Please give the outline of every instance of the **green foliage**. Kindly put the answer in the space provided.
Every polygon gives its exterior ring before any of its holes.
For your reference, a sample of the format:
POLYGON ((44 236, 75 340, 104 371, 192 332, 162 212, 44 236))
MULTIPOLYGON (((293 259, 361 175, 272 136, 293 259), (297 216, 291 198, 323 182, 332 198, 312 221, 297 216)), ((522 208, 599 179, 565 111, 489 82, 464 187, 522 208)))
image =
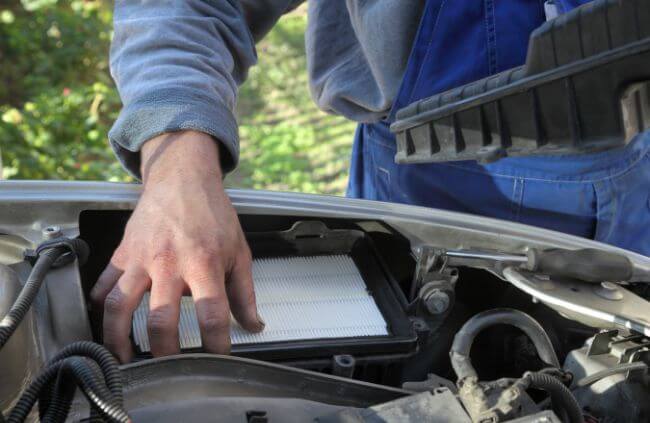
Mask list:
MULTIPOLYGON (((3 167, 1 176, 7 178, 129 180, 108 147, 107 133, 120 110, 119 99, 108 72, 108 50, 111 34, 111 0, 9 0, 0 5, 0 155, 3 167)), ((241 89, 238 108, 242 156, 240 168, 227 178, 229 186, 331 193, 343 193, 347 175, 347 161, 354 125, 340 118, 323 114, 313 105, 308 92, 303 38, 306 21, 304 9, 299 9, 283 19, 258 46, 260 64, 251 70, 249 79, 241 89)))
POLYGON ((284 17, 269 35, 257 46, 259 58, 258 66, 251 70, 248 81, 242 88, 239 102, 240 132, 242 140, 241 166, 229 179, 230 186, 242 186, 265 189, 340 194, 344 192, 347 181, 348 158, 355 125, 339 117, 324 114, 316 108, 309 94, 304 46, 304 32, 307 20, 303 9, 297 11, 284 17))
POLYGON ((53 179, 94 179, 125 180, 129 178, 120 168, 107 145, 106 134, 120 109, 119 99, 108 74, 107 51, 110 40, 111 13, 108 2, 90 1, 22 0, 0 7, 0 132, 0 147, 3 165, 2 176, 6 178, 53 179))
POLYGON ((54 95, 49 91, 36 96, 20 108, 4 108, 1 118, 0 129, 0 140, 11 139, 11 144, 3 148, 4 178, 15 177, 33 179, 106 179, 116 181, 125 179, 125 175, 106 143, 106 134, 112 121, 113 111, 119 109, 119 101, 112 89, 98 82, 90 86, 68 89, 54 95))
POLYGON ((108 85, 111 83, 108 73, 108 59, 107 54, 111 32, 111 17, 110 8, 103 1, 78 1, 34 0, 10 1, 8 6, 0 6, 0 14, 6 17, 0 23, 0 86, 0 104, 7 103, 17 105, 52 88, 61 88, 55 91, 58 95, 64 87, 79 87, 91 85, 98 81, 108 85))

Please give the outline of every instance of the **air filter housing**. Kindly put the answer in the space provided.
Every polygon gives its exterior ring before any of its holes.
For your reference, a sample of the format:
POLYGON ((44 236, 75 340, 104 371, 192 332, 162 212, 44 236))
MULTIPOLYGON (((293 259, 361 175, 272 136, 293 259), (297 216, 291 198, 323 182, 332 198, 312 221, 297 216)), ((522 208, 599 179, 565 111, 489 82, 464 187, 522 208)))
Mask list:
MULTIPOLYGON (((334 354, 366 355, 370 354, 407 353, 413 351, 417 340, 404 310, 396 296, 396 285, 385 271, 370 241, 363 232, 354 230, 329 230, 321 222, 299 222, 288 231, 247 234, 253 255, 253 278, 259 312, 267 325, 262 333, 251 333, 244 330, 233 320, 231 335, 233 354, 265 359, 303 359, 307 357, 330 357, 334 354)), ((179 327, 181 350, 185 352, 200 352, 202 344, 192 297, 183 297, 179 327)), ((133 315, 133 341, 140 354, 148 354, 150 349, 146 328, 148 309, 148 294, 133 315)))

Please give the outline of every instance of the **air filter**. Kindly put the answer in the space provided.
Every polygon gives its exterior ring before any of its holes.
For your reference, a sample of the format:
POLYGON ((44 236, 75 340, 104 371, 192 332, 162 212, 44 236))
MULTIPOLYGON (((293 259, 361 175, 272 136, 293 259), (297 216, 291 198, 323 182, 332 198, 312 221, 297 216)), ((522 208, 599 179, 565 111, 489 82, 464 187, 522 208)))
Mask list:
MULTIPOLYGON (((233 320, 231 328, 232 354, 268 361, 330 360, 333 354, 353 354, 356 358, 378 355, 403 358, 417 350, 417 337, 406 311, 407 304, 400 289, 375 247, 371 238, 362 230, 345 228, 331 229, 320 221, 297 221, 287 230, 245 233, 253 258, 253 278, 259 312, 266 324, 264 331, 256 334, 245 331, 233 320)), ((192 297, 184 297, 182 301, 179 331, 182 353, 201 352, 201 340, 192 297)), ((147 337, 146 324, 149 297, 145 297, 134 315, 132 333, 134 345, 143 359, 149 355, 150 345, 147 337)))
MULTIPOLYGON (((259 344, 302 340, 388 336, 387 323, 370 293, 357 267, 349 255, 321 256, 256 259, 253 263, 253 279, 256 293, 258 309, 266 324, 265 331, 258 333, 251 333, 244 330, 233 321, 231 339, 233 345, 246 344, 259 344)), ((179 327, 181 349, 201 348, 201 339, 192 297, 183 297, 179 327)), ((146 296, 134 314, 133 333, 135 343, 141 351, 146 352, 150 349, 146 328, 146 320, 148 309, 148 296, 146 296)))

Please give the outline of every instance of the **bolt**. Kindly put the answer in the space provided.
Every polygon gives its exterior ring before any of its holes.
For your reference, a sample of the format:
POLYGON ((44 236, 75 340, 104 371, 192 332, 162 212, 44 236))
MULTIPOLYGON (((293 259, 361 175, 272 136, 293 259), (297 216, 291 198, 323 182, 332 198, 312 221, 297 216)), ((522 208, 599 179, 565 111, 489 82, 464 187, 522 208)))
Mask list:
POLYGON ((617 286, 614 283, 610 282, 602 282, 601 284, 602 288, 606 289, 607 290, 617 290, 617 286))
POLYGON ((418 331, 423 331, 427 329, 427 326, 420 320, 414 320, 413 322, 414 328, 418 331))
POLYGON ((598 286, 594 286, 594 292, 600 297, 608 300, 617 301, 623 299, 624 295, 618 288, 616 284, 609 282, 603 282, 598 286))
POLYGON ((439 289, 434 289, 425 295, 424 302, 426 307, 428 311, 432 314, 441 314, 447 311, 450 304, 450 300, 449 295, 445 292, 439 289))
POLYGON ((58 226, 49 226, 45 228, 44 228, 42 232, 42 235, 44 239, 53 239, 61 236, 62 234, 61 228, 58 226))

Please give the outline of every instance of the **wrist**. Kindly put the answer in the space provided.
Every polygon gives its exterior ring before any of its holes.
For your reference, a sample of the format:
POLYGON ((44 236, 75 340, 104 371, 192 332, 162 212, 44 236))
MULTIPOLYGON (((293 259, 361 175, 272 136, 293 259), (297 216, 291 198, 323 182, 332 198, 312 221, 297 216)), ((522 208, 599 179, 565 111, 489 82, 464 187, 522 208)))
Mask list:
POLYGON ((161 182, 171 183, 175 181, 185 181, 198 178, 215 180, 220 184, 223 176, 220 164, 220 154, 218 145, 210 135, 194 131, 184 131, 172 133, 162 134, 146 142, 141 149, 141 172, 144 185, 161 182))

